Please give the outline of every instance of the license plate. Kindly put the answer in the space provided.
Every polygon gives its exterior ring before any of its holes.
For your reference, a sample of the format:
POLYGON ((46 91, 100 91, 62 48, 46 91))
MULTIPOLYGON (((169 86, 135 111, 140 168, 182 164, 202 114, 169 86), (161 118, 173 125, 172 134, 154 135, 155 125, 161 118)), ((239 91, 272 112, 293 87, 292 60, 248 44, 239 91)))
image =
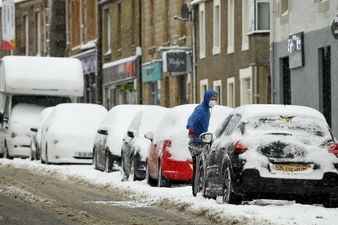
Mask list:
POLYGON ((75 157, 82 158, 92 158, 92 153, 90 152, 75 152, 75 157))
POLYGON ((304 171, 312 167, 311 166, 310 164, 272 164, 272 170, 283 172, 295 172, 304 171))

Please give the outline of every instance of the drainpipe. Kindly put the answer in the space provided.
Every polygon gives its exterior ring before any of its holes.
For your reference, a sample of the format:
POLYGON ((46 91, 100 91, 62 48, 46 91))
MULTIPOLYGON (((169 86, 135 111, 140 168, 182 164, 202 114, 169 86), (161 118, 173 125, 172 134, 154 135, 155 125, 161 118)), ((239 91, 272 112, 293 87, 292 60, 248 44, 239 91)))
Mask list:
POLYGON ((196 47, 195 38, 196 40, 195 33, 195 8, 196 10, 195 6, 193 6, 191 11, 192 21, 192 35, 191 33, 192 39, 192 75, 192 99, 193 103, 196 103, 196 47))
POLYGON ((275 1, 271 1, 272 5, 272 11, 270 14, 272 18, 269 20, 273 22, 270 25, 270 67, 271 85, 271 103, 274 104, 276 103, 276 93, 277 95, 276 89, 274 69, 274 64, 275 66, 274 59, 274 47, 275 33, 275 29, 276 21, 275 23, 276 13, 276 3, 275 1))

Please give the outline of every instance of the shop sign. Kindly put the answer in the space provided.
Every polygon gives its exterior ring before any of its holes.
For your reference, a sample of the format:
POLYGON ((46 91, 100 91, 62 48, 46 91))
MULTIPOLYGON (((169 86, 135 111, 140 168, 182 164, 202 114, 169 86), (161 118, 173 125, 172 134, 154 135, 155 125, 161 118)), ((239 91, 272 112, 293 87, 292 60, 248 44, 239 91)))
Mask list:
POLYGON ((161 62, 157 61, 158 62, 147 63, 142 65, 142 82, 151 82, 156 81, 161 79, 161 62))
POLYGON ((163 53, 163 72, 178 73, 182 74, 188 72, 188 54, 184 51, 168 51, 163 53))
POLYGON ((131 57, 124 59, 120 60, 110 63, 105 64, 103 67, 104 83, 112 83, 127 80, 132 79, 136 77, 135 71, 135 67, 136 63, 135 61, 136 57, 131 57))
POLYGON ((289 68, 292 69, 304 66, 304 32, 299 32, 301 33, 297 33, 289 35, 288 43, 289 63, 289 68))
POLYGON ((94 51, 92 51, 89 53, 77 56, 75 57, 77 58, 81 61, 83 69, 83 71, 84 75, 88 75, 92 73, 96 73, 97 64, 96 57, 96 52, 94 51))

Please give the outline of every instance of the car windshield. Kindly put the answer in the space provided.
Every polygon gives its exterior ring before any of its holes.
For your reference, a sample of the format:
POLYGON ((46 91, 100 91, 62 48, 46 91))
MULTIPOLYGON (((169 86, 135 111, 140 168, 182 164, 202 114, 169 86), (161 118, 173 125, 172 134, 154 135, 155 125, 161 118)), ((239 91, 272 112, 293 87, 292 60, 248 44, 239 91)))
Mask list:
POLYGON ((326 123, 321 122, 314 118, 299 117, 295 117, 275 116, 270 116, 272 117, 257 118, 250 120, 246 125, 246 130, 250 130, 254 133, 258 133, 257 132, 271 135, 290 136, 303 138, 310 140, 314 138, 318 141, 324 142, 332 139, 330 132, 326 123))

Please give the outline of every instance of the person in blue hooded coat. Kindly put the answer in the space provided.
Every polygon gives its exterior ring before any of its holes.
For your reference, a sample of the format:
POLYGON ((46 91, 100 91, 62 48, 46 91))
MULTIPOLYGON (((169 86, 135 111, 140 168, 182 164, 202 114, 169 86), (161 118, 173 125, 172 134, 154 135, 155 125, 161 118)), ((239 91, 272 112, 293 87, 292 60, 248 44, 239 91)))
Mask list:
POLYGON ((188 147, 192 157, 193 163, 192 191, 194 196, 196 196, 195 185, 196 164, 196 160, 201 151, 203 144, 200 140, 200 135, 208 131, 210 116, 210 109, 216 105, 217 99, 217 93, 213 90, 207 90, 204 95, 203 102, 198 105, 188 119, 187 125, 186 127, 189 131, 188 135, 190 140, 188 147))

